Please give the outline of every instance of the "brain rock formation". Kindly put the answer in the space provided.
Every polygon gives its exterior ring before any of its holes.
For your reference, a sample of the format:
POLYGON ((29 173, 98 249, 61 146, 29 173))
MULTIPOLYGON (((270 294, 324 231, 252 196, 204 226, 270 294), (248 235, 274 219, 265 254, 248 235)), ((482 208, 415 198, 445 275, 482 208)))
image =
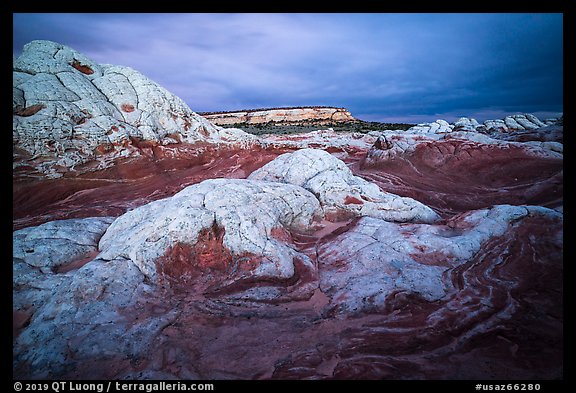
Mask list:
MULTIPOLYGON (((169 144, 184 141, 191 142, 208 139, 222 139, 217 127, 195 113, 179 98, 138 72, 128 67, 97 64, 85 56, 68 47, 49 41, 33 41, 25 46, 22 53, 13 63, 13 142, 18 158, 23 157, 26 164, 34 166, 37 170, 55 177, 66 169, 81 165, 99 156, 113 159, 130 155, 131 151, 128 147, 142 140, 160 144, 169 144)), ((101 157, 101 167, 109 162, 101 157)))
MULTIPOLYGON (((181 99, 129 67, 99 64, 70 48, 50 41, 32 41, 13 62, 13 370, 15 379, 444 379, 519 380, 563 379, 563 119, 542 120, 528 113, 483 122, 462 116, 453 125, 443 120, 417 125, 406 131, 389 130, 360 133, 319 130, 303 134, 254 136, 237 129, 219 128, 191 110, 181 99)), ((290 110, 271 114, 290 122, 290 110)), ((344 108, 329 108, 350 119, 344 108)))

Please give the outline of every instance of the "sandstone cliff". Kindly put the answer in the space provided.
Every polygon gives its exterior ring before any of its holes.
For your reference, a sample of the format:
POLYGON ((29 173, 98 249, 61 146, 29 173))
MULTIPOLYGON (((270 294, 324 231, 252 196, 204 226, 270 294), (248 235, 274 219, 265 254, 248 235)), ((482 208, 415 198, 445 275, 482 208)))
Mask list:
POLYGON ((271 122, 286 124, 298 122, 314 122, 320 124, 334 122, 354 121, 356 120, 347 109, 343 108, 313 106, 315 107, 299 107, 277 108, 260 109, 224 112, 208 112, 200 113, 203 117, 218 125, 230 125, 240 123, 255 124, 259 124, 271 122))

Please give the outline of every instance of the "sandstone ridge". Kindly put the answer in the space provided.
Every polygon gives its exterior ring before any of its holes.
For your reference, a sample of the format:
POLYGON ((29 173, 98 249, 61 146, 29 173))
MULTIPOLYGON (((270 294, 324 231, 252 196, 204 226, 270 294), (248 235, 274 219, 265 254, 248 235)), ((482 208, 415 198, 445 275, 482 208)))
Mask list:
MULTIPOLYGON (((50 177, 59 177, 63 171, 94 161, 99 169, 110 166, 112 161, 118 158, 139 155, 138 142, 145 141, 150 145, 166 145, 183 142, 214 141, 225 142, 244 132, 238 130, 224 131, 192 111, 181 99, 135 70, 124 66, 98 64, 84 55, 71 48, 54 42, 37 40, 26 44, 21 55, 13 61, 13 152, 15 167, 30 167, 50 177)), ((243 139, 251 139, 248 134, 243 139)))
POLYGON ((259 124, 271 122, 283 124, 287 124, 299 122, 314 122, 318 124, 336 122, 347 122, 356 120, 346 108, 315 106, 305 106, 301 107, 269 108, 219 112, 204 112, 198 113, 215 124, 220 125, 231 125, 240 123, 253 124, 259 124))

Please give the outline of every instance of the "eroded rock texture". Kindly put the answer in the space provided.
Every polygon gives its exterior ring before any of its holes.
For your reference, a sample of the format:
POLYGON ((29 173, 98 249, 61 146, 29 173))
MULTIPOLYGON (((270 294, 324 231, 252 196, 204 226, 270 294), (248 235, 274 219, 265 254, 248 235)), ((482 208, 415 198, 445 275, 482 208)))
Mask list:
MULTIPOLYGON (((53 250, 48 247, 34 249, 32 260, 25 255, 31 239, 44 238, 43 244, 61 247, 69 227, 85 238, 89 253, 108 218, 52 222, 49 228, 41 226, 15 232, 14 242, 24 255, 15 254, 14 269, 32 271, 15 282, 15 319, 22 321, 15 331, 15 373, 20 377, 51 378, 106 378, 140 375, 160 375, 185 379, 210 378, 395 378, 506 378, 525 379, 562 377, 562 214, 546 208, 505 205, 460 215, 444 224, 399 224, 372 218, 359 218, 326 237, 326 226, 312 234, 304 235, 287 231, 275 241, 276 247, 292 248, 292 255, 309 255, 320 275, 308 274, 307 295, 285 302, 272 302, 268 292, 253 289, 277 286, 289 291, 299 287, 283 280, 269 280, 245 270, 234 271, 231 266, 218 266, 230 255, 216 233, 192 243, 187 256, 180 261, 191 264, 183 271, 169 265, 160 273, 169 279, 150 282, 133 259, 118 255, 110 260, 105 251, 76 270, 58 271, 49 268, 53 250), (231 277, 237 279, 243 274, 253 277, 243 297, 225 296, 231 292, 207 293, 205 284, 223 283, 231 277), (209 261, 204 266, 193 261, 209 261), (24 290, 28 285, 34 292, 24 290)), ((74 265, 78 252, 59 264, 74 265)), ((174 259, 185 255, 171 253, 174 259)), ((99 240, 105 250, 106 239, 99 240)))
POLYGON ((330 122, 347 121, 354 121, 356 120, 346 108, 324 107, 296 107, 294 108, 275 108, 251 110, 220 112, 214 112, 202 113, 203 116, 215 124, 222 125, 233 125, 237 123, 259 124, 271 122, 287 124, 304 121, 312 121, 325 124, 330 122))
POLYGON ((367 216, 402 222, 410 221, 433 222, 439 218, 435 212, 426 206, 410 198, 404 198, 393 194, 382 192, 379 187, 359 177, 353 175, 351 170, 341 161, 324 151, 315 149, 305 149, 282 155, 251 174, 248 178, 293 184, 304 188, 315 194, 320 201, 327 215, 337 217, 344 212, 354 216, 367 216))
POLYGON ((14 180, 13 185, 13 373, 16 379, 495 379, 563 379, 563 124, 526 114, 480 123, 465 117, 452 124, 440 120, 402 132, 390 130, 356 134, 321 130, 301 135, 253 137, 239 130, 218 128, 194 113, 179 99, 134 70, 119 66, 99 65, 68 47, 45 41, 33 41, 14 62, 13 105, 14 180))
POLYGON ((390 136, 392 149, 371 148, 355 169, 358 174, 380 186, 384 190, 416 199, 432 207, 444 217, 467 210, 488 207, 495 204, 533 204, 556 208, 562 206, 563 186, 563 156, 561 143, 536 141, 524 143, 501 141, 480 134, 459 132, 437 139, 416 139, 408 135, 390 136))
POLYGON ((207 140, 234 140, 242 132, 238 130, 219 133, 219 129, 202 117, 196 114, 179 98, 138 72, 128 67, 97 64, 85 56, 70 48, 50 41, 33 41, 24 47, 22 54, 13 63, 13 139, 15 167, 31 168, 50 177, 57 177, 90 161, 96 161, 99 169, 110 166, 115 158, 139 155, 137 147, 140 141, 146 141, 150 145, 164 145, 182 142, 193 142, 207 140))
POLYGON ((214 179, 188 187, 170 198, 156 201, 131 211, 118 218, 110 227, 100 241, 101 259, 112 259, 120 257, 128 258, 135 263, 145 276, 155 281, 161 272, 171 280, 182 285, 207 284, 209 293, 240 292, 239 298, 263 301, 285 297, 311 296, 313 288, 308 287, 297 290, 295 284, 303 280, 304 284, 317 274, 316 269, 309 257, 284 244, 290 230, 304 232, 308 231, 315 218, 321 219, 319 204, 314 196, 302 188, 276 183, 246 180, 214 179), (275 283, 289 286, 288 290, 276 288, 275 283))

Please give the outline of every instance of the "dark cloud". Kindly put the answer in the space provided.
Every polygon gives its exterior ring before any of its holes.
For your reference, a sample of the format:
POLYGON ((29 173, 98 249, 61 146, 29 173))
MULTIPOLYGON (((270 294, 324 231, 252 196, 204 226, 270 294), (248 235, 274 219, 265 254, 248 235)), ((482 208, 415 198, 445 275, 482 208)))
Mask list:
POLYGON ((486 116, 522 112, 562 112, 563 80, 562 14, 14 14, 14 52, 18 55, 23 44, 34 39, 48 39, 68 45, 100 62, 131 66, 180 96, 196 111, 228 110, 254 107, 308 105, 331 105, 347 107, 358 117, 374 120, 427 119, 475 116, 481 120, 486 116))

